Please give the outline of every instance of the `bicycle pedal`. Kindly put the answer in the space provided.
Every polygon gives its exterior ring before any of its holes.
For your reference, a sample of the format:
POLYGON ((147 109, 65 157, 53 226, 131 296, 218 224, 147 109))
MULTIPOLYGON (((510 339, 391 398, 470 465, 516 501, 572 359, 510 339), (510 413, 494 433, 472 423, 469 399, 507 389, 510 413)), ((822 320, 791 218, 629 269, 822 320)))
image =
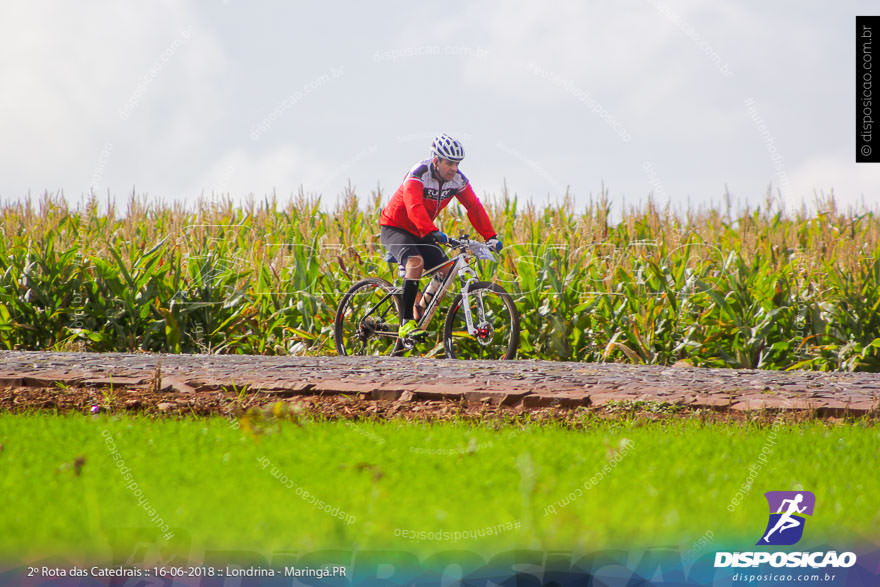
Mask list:
POLYGON ((405 337, 402 341, 403 345, 406 350, 410 350, 415 347, 416 344, 420 344, 426 342, 427 338, 427 333, 422 333, 420 334, 410 335, 405 337))

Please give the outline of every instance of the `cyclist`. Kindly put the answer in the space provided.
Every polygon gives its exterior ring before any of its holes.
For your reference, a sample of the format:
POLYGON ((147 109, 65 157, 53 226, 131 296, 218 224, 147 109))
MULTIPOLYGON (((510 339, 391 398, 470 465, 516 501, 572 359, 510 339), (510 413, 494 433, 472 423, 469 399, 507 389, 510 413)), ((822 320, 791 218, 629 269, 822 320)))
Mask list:
POLYGON ((460 142, 446 134, 441 134, 433 140, 430 158, 417 163, 406 175, 402 183, 380 215, 380 238, 383 245, 405 268, 402 302, 403 307, 398 334, 399 338, 420 334, 414 315, 422 312, 428 301, 422 298, 418 308, 414 307, 418 291, 418 283, 425 268, 433 268, 449 259, 437 245, 448 242, 448 236, 437 228, 433 221, 455 196, 464 206, 471 224, 496 252, 503 247, 486 212, 467 179, 458 168, 464 157, 464 150, 460 142))

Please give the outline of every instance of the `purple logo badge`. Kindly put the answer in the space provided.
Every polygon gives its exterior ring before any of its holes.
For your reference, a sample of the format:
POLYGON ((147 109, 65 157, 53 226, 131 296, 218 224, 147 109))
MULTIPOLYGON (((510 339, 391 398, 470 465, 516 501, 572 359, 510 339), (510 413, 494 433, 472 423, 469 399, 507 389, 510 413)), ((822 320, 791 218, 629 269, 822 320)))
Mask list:
POLYGON ((775 545, 784 546, 796 544, 802 537, 806 519, 805 516, 812 516, 815 504, 815 495, 809 491, 771 491, 765 493, 769 508, 769 519, 766 530, 756 545, 775 545))

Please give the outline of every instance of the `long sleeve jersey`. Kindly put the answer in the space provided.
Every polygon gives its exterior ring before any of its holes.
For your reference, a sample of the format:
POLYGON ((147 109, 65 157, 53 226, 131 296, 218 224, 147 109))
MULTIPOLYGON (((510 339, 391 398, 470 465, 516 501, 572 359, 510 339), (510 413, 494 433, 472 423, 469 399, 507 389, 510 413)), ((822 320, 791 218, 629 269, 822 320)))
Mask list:
POLYGON ((464 174, 458 171, 452 180, 444 182, 435 174, 431 159, 427 159, 415 165, 406 175, 403 182, 382 212, 380 218, 380 225, 396 227, 423 238, 432 232, 438 230, 433 221, 437 216, 449 203, 454 196, 465 206, 469 220, 476 230, 487 240, 494 237, 496 233, 485 210, 464 174))

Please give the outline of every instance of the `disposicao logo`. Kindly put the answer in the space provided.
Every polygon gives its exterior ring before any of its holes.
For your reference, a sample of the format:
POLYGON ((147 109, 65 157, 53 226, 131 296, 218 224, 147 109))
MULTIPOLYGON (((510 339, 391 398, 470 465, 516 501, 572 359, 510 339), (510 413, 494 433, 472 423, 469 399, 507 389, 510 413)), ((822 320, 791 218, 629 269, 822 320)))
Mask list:
MULTIPOLYGON (((757 543, 758 546, 789 546, 798 543, 802 537, 807 516, 813 516, 815 504, 815 495, 808 491, 771 491, 765 493, 769 508, 769 517, 766 529, 757 543)), ((757 567, 763 564, 768 564, 773 567, 847 568, 856 564, 857 556, 851 552, 826 551, 828 552, 716 552, 714 567, 757 567)))
POLYGON ((809 491, 769 491, 764 494, 768 502, 770 514, 768 523, 763 535, 756 544, 760 546, 770 545, 783 546, 794 545, 802 539, 806 519, 804 516, 813 516, 815 504, 815 495, 809 491))

